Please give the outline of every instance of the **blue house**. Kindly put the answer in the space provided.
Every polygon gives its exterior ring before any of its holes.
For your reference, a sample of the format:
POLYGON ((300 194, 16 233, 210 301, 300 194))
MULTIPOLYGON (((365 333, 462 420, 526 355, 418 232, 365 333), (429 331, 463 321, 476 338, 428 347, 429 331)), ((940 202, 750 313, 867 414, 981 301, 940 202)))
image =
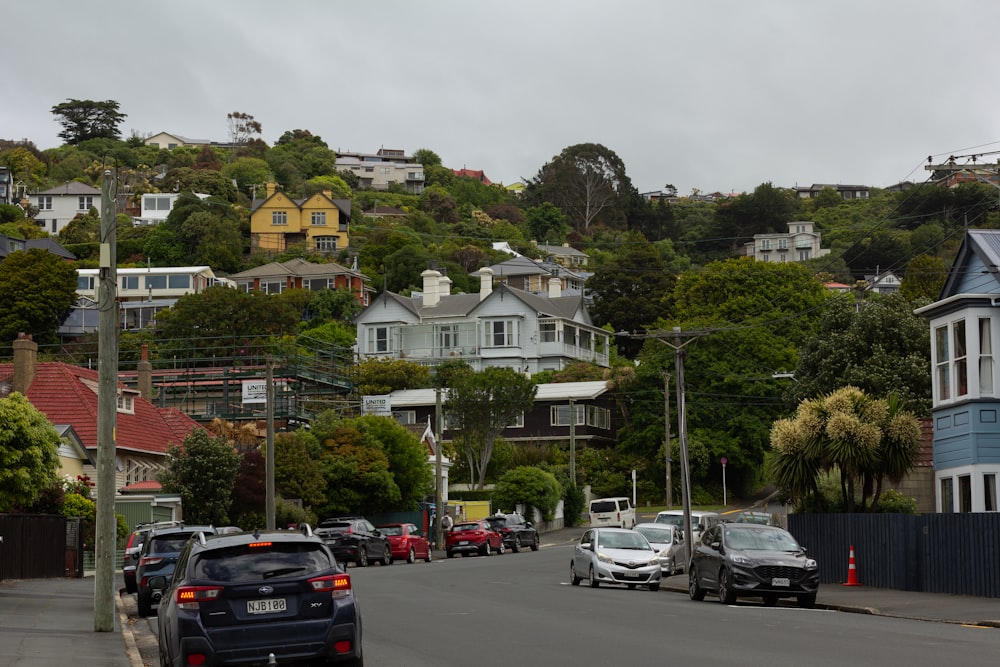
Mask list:
POLYGON ((993 350, 1000 347, 1000 230, 968 230, 938 300, 916 311, 930 321, 932 376, 933 458, 937 512, 997 512, 997 480, 1000 475, 1000 380, 993 350))

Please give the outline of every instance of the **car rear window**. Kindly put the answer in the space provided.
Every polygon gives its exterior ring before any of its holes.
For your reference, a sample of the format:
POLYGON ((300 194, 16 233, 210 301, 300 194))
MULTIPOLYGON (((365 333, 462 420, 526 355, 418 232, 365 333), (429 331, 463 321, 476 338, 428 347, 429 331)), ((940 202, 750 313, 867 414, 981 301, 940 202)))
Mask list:
POLYGON ((476 523, 463 523, 461 524, 455 524, 452 529, 452 532, 458 532, 473 531, 480 530, 481 526, 476 523))
POLYGON ((649 542, 662 543, 670 543, 673 538, 673 529, 668 527, 661 528, 643 527, 638 527, 634 529, 648 539, 649 542))
POLYGON ((190 537, 194 533, 171 533, 166 535, 155 536, 151 539, 150 544, 149 553, 156 554, 180 552, 190 537))
POLYGON ((602 513, 615 512, 617 508, 615 501, 598 501, 592 503, 591 506, 590 511, 596 513, 602 513))
POLYGON ((382 534, 388 536, 399 536, 403 535, 403 530, 401 526, 383 526, 379 528, 379 529, 382 534))
POLYGON ((236 583, 265 580, 277 577, 307 575, 324 571, 334 567, 325 549, 315 543, 281 543, 275 542, 260 546, 241 545, 205 551, 195 562, 192 573, 194 579, 236 583))

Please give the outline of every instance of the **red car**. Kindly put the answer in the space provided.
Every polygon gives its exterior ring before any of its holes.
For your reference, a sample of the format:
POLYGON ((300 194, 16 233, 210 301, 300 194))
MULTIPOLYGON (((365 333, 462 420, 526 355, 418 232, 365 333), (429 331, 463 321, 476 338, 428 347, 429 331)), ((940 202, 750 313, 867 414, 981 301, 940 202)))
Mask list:
POLYGON ((505 551, 502 535, 494 529, 488 521, 484 520, 457 523, 446 533, 445 542, 446 554, 450 558, 457 553, 464 555, 471 553, 477 553, 484 556, 489 556, 493 551, 502 555, 505 551))
POLYGON ((382 525, 377 527, 384 537, 388 538, 393 559, 404 559, 409 563, 413 563, 419 558, 431 563, 432 555, 428 539, 422 535, 417 526, 411 523, 395 523, 382 525))

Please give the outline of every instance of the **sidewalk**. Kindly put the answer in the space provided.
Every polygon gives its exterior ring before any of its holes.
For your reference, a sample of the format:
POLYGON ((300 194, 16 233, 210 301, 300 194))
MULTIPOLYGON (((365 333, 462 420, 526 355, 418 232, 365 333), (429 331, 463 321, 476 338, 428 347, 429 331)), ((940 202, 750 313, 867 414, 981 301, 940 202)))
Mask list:
POLYGON ((124 615, 116 607, 113 632, 94 632, 94 577, 85 577, 81 579, 67 578, 0 581, 0 667, 63 667, 67 665, 100 665, 104 667, 132 667, 143 662, 134 663, 126 642, 132 635, 124 615))

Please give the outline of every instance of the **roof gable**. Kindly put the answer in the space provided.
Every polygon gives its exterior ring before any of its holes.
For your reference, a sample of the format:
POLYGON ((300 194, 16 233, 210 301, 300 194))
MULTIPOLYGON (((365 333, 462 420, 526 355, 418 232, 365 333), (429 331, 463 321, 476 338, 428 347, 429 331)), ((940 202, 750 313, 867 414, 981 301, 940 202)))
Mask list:
POLYGON ((963 240, 938 299, 941 300, 959 294, 991 294, 1000 293, 1000 230, 969 230, 963 240))
POLYGON ((101 195, 101 190, 81 182, 75 181, 68 181, 68 182, 50 189, 36 193, 38 195, 48 195, 57 196, 64 195, 68 196, 89 195, 101 195))

